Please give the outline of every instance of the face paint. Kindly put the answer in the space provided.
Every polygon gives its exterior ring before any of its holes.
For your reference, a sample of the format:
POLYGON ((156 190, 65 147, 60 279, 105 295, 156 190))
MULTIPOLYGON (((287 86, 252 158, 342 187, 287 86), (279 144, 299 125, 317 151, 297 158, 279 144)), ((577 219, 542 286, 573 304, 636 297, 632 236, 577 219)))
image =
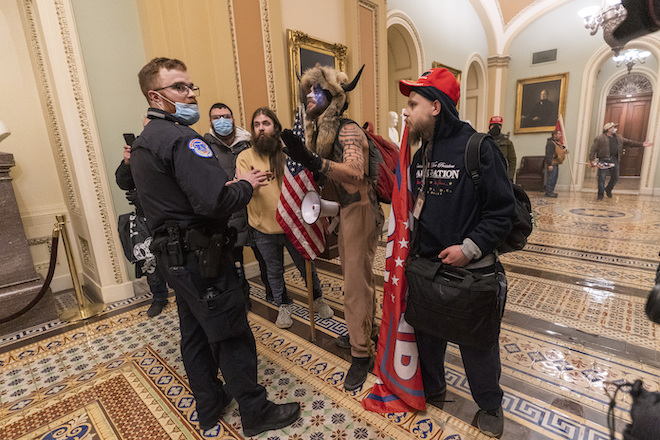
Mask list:
POLYGON ((312 92, 313 96, 316 101, 317 107, 324 107, 327 103, 326 95, 325 94, 322 88, 319 84, 315 84, 312 88, 312 92))

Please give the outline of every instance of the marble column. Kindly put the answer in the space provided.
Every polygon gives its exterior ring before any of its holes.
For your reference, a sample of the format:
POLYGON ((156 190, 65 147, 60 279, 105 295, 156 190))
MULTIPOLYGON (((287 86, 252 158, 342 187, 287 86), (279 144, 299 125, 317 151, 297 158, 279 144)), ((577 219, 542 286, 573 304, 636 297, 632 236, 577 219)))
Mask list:
MULTIPOLYGON (((15 164, 12 154, 0 152, 0 318, 4 318, 19 310, 31 301, 39 291, 43 283, 43 279, 35 270, 11 181, 9 171, 15 164)), ((56 314, 51 292, 34 308, 30 312, 15 320, 0 326, 0 333, 25 328, 54 319, 56 314)))

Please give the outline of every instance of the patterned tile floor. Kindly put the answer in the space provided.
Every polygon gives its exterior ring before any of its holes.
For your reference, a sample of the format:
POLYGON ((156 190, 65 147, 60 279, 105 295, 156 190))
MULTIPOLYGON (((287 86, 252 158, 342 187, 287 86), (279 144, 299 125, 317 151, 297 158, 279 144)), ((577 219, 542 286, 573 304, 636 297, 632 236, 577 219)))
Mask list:
MULTIPOLYGON (((659 329, 644 317, 645 295, 652 286, 660 248, 660 205, 654 197, 616 195, 599 203, 593 194, 561 194, 557 200, 531 196, 538 223, 525 250, 502 256, 508 274, 510 289, 501 338, 506 424, 503 439, 609 439, 606 422, 608 384, 642 379, 648 390, 660 389, 659 329)), ((149 319, 145 314, 149 297, 137 283, 136 298, 109 306, 104 316, 73 326, 58 321, 0 337, 0 439, 86 438, 111 439, 243 438, 235 401, 218 426, 202 434, 197 428, 196 414, 179 353, 178 323, 173 305, 157 318, 149 319)), ((317 340, 309 343, 309 318, 302 279, 294 268, 286 271, 286 280, 294 300, 294 326, 287 332, 273 326, 277 312, 256 280, 252 280, 253 310, 250 317, 259 352, 259 379, 275 401, 299 400, 303 408, 302 419, 283 431, 265 433, 259 438, 290 439, 430 438, 458 440, 486 438, 469 425, 477 407, 472 401, 457 347, 450 345, 447 357, 448 402, 442 410, 430 406, 426 412, 380 415, 364 411, 359 403, 374 382, 371 376, 364 389, 345 394, 342 383, 349 353, 335 346, 333 338, 347 331, 343 317, 343 285, 337 260, 318 262, 325 298, 336 311, 336 318, 316 321, 317 340)), ((618 427, 629 421, 630 396, 623 394, 617 404, 618 427)), ((374 270, 382 281, 384 248, 379 249, 374 270)))

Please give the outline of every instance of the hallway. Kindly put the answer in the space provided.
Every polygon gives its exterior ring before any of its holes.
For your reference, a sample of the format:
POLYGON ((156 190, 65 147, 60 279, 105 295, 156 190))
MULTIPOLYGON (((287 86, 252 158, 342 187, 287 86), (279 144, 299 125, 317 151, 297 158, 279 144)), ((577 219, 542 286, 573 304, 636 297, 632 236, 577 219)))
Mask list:
MULTIPOLYGON (((500 341, 503 369, 504 407, 507 420, 503 439, 608 439, 606 381, 621 382, 641 378, 651 392, 660 389, 659 329, 644 316, 645 297, 653 285, 660 247, 660 205, 657 198, 617 194, 616 187, 612 199, 596 202, 594 193, 561 193, 557 199, 543 198, 540 193, 530 193, 538 223, 525 250, 501 256, 509 280, 509 294, 500 341)), ((0 337, 0 439, 64 438, 77 433, 81 438, 124 439, 243 438, 236 403, 232 403, 221 424, 203 434, 197 429, 194 403, 186 384, 178 346, 178 324, 172 296, 164 314, 150 320, 145 314, 149 298, 143 283, 136 283, 136 298, 111 305, 103 316, 78 324, 53 323, 0 337)), ((343 285, 337 260, 317 262, 326 301, 336 310, 335 319, 316 320, 317 341, 310 342, 304 283, 294 268, 284 274, 292 297, 294 325, 286 332, 273 326, 278 310, 266 299, 257 277, 252 279, 253 310, 249 316, 259 352, 259 379, 275 401, 301 401, 302 418, 284 431, 264 433, 258 438, 319 440, 389 438, 486 439, 469 425, 477 408, 471 398, 457 347, 450 344, 447 361, 448 400, 442 411, 430 406, 426 412, 383 415, 365 412, 359 403, 376 380, 372 375, 362 390, 345 394, 342 384, 351 354, 335 345, 334 337, 347 331, 343 317, 343 285)), ((619 432, 629 418, 630 396, 619 394, 617 427, 619 432)), ((374 267, 381 299, 385 248, 380 246, 374 267)))

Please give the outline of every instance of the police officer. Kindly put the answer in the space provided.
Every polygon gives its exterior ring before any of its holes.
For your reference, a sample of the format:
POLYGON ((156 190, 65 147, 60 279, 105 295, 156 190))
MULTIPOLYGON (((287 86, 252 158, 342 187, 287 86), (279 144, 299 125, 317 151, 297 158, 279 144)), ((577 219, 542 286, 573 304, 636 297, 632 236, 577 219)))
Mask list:
POLYGON ((266 173, 258 170, 236 176, 236 180, 230 181, 210 149, 199 134, 189 127, 199 119, 196 96, 200 88, 193 85, 184 63, 176 59, 154 58, 138 74, 141 89, 150 104, 147 117, 151 120, 133 146, 131 162, 133 176, 150 229, 154 232, 152 251, 156 254, 160 269, 175 292, 180 322, 182 359, 196 401, 200 428, 204 430, 213 428, 234 395, 238 403, 245 435, 249 437, 268 430, 284 428, 299 418, 299 403, 275 404, 267 400, 265 389, 257 384, 256 345, 248 323, 240 283, 228 252, 233 245, 232 235, 226 224, 230 214, 245 207, 252 196, 253 189, 266 184, 266 173), (226 381, 225 386, 217 377, 218 367, 226 381))

